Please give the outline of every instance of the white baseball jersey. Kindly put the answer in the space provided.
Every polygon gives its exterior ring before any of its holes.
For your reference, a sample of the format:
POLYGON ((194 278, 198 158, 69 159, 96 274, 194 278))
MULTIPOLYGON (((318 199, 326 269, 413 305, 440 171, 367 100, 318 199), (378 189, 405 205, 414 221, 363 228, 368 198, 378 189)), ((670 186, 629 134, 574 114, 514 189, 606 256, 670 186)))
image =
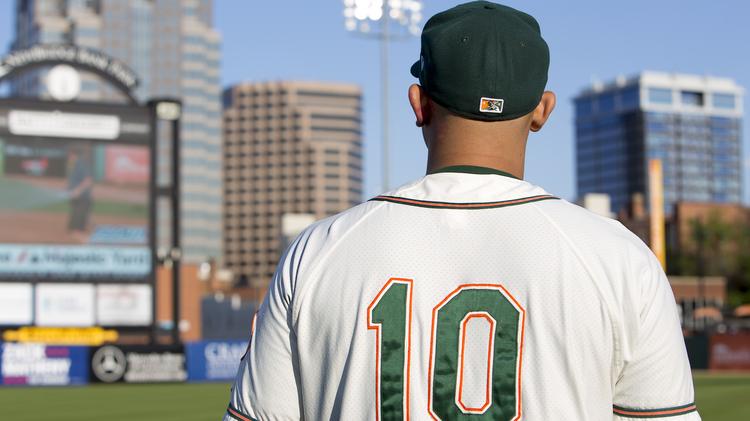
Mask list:
POLYGON ((240 367, 224 420, 529 420, 626 420, 644 418, 700 421, 694 402, 693 383, 673 295, 662 268, 650 250, 621 224, 549 195, 545 190, 501 172, 477 167, 450 167, 306 228, 283 255, 266 298, 257 315, 249 347, 240 367))

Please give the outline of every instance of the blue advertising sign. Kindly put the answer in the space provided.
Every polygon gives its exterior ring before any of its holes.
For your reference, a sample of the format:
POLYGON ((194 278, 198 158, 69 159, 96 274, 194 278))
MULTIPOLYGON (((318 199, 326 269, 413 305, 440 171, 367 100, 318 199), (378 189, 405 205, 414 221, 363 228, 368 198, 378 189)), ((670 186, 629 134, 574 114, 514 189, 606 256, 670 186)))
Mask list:
POLYGON ((12 386, 33 385, 79 385, 88 383, 88 348, 80 346, 52 346, 41 344, 13 343, 0 343, 0 385, 12 386))
POLYGON ((185 344, 189 381, 230 381, 234 379, 237 373, 241 359, 246 351, 247 345, 247 341, 203 341, 185 344))

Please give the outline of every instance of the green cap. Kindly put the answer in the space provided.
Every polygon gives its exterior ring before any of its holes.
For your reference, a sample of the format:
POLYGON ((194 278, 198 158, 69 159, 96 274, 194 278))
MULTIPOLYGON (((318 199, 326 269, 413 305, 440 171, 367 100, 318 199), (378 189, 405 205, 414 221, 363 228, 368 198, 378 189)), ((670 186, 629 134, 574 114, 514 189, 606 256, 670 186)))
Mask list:
POLYGON ((546 85, 550 58, 548 46, 541 36, 539 24, 532 16, 509 7, 485 1, 476 1, 460 5, 435 15, 427 21, 421 36, 421 58, 411 68, 411 74, 419 79, 421 85, 435 102, 457 115, 473 120, 494 121, 515 119, 533 111, 540 101, 546 85))

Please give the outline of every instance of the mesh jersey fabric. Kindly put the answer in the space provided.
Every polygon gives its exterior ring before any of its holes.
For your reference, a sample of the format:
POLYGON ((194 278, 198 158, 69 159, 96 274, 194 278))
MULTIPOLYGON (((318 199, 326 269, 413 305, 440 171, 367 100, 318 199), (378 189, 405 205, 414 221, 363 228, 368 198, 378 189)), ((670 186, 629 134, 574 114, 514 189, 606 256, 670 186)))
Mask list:
POLYGON ((249 347, 238 372, 225 420, 334 420, 429 419, 618 420, 667 417, 672 421, 701 419, 694 407, 692 378, 672 292, 659 263, 647 247, 619 223, 548 195, 541 187, 503 175, 444 172, 426 176, 403 187, 310 226, 293 242, 282 258, 256 319, 249 347), (467 311, 460 324, 439 321, 464 291, 464 306, 480 306, 479 297, 495 297, 505 303, 502 312, 467 311), (408 295, 407 309, 374 314, 384 291, 396 281, 408 295), (403 344, 379 342, 385 331, 372 328, 375 317, 397 320, 400 314, 409 316, 406 330, 395 330, 403 344), (384 360, 402 362, 394 352, 403 354, 403 366, 381 365, 384 360))

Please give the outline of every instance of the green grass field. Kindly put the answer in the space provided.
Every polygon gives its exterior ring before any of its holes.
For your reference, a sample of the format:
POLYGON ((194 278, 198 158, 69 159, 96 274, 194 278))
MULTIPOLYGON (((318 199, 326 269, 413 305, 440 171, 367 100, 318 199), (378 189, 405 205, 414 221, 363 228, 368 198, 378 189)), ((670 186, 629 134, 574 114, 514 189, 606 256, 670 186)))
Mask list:
POLYGON ((704 421, 731 421, 750 420, 750 375, 722 374, 712 374, 702 373, 695 375, 696 401, 699 411, 704 421))
MULTIPOLYGON (((0 195, 3 199, 2 209, 6 210, 50 212, 66 214, 70 212, 70 203, 68 197, 62 196, 63 190, 39 187, 22 181, 6 178, 0 175, 0 195)), ((98 199, 94 201, 92 214, 122 217, 146 218, 148 214, 148 207, 146 203, 140 204, 98 199)))
MULTIPOLYGON (((187 421, 220 420, 228 400, 229 384, 168 384, 164 385, 107 385, 65 388, 0 388, 0 420, 17 421, 85 421, 89 420, 128 421, 132 420, 187 421)), ((697 374, 695 378, 697 403, 704 421, 738 421, 750 419, 750 376, 703 374, 697 374)))
MULTIPOLYGON (((96 200, 93 205, 93 209, 92 213, 96 215, 104 215, 122 217, 143 218, 147 218, 148 212, 148 207, 144 204, 133 204, 100 200, 96 200)), ((62 213, 66 214, 70 212, 70 203, 66 200, 35 208, 31 211, 38 211, 62 213)))

